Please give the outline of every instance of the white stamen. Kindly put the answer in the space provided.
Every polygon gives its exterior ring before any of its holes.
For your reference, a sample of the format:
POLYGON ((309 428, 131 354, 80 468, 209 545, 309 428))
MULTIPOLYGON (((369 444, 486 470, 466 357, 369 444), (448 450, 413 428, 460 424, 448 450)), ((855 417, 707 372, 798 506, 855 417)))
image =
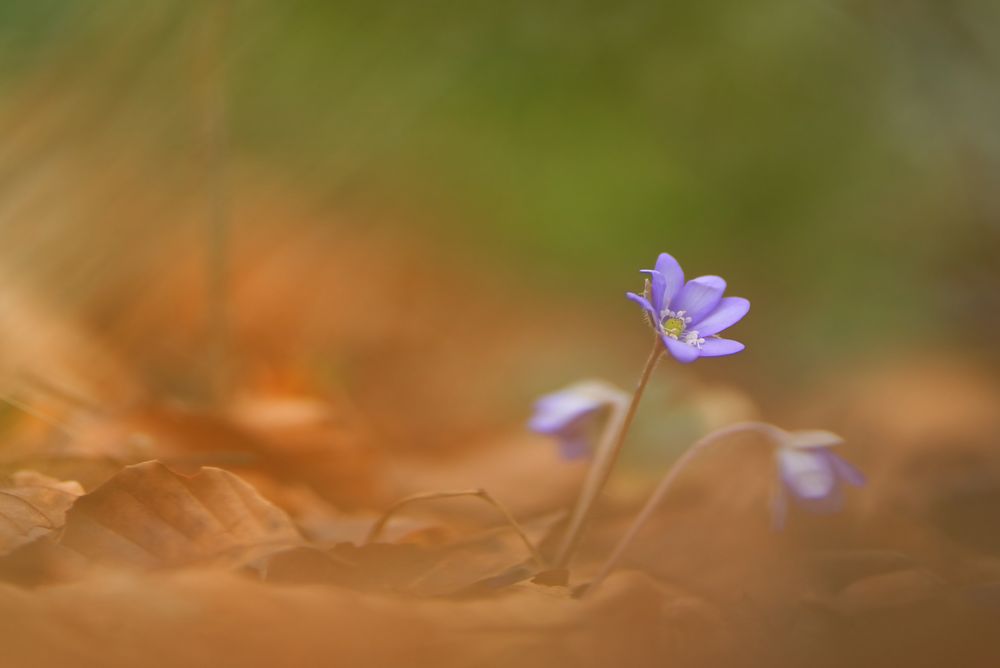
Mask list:
POLYGON ((704 343, 705 343, 705 339, 699 336, 699 332, 697 330, 693 330, 684 334, 685 337, 684 342, 699 349, 701 349, 704 343))
MULTIPOLYGON (((692 323, 692 317, 686 316, 687 310, 673 311, 669 309, 664 309, 661 314, 661 320, 660 327, 662 332, 671 338, 681 341, 696 348, 701 349, 706 340, 699 335, 697 330, 686 331, 686 327, 692 323), (670 331, 665 328, 664 323, 670 320, 680 321, 681 324, 680 331, 670 331)), ((672 324, 671 329, 677 329, 672 324)))

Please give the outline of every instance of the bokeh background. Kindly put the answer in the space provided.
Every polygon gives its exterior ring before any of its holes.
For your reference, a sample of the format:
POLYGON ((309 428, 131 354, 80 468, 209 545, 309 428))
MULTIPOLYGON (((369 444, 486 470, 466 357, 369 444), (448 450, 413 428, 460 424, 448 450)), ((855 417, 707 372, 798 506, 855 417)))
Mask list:
POLYGON ((1000 317, 1000 4, 994 0, 772 0, 705 2, 518 0, 0 0, 0 619, 0 644, 18 665, 314 665, 318 656, 335 656, 344 665, 631 665, 1000 665, 994 630, 1000 605, 1000 380, 996 342, 1000 317), (739 356, 659 366, 568 576, 575 585, 594 576, 670 462, 707 431, 741 420, 763 419, 787 428, 826 428, 845 436, 837 452, 866 473, 868 485, 846 491, 843 512, 819 516, 795 507, 783 531, 773 530, 768 505, 780 481, 767 441, 734 437, 688 467, 598 598, 577 602, 556 581, 528 584, 524 550, 481 499, 452 498, 402 510, 377 544, 363 542, 382 511, 410 493, 482 487, 504 503, 545 553, 581 485, 588 459, 568 461, 525 425, 536 396, 596 376, 630 389, 653 338, 626 293, 663 250, 679 258, 688 275, 719 274, 754 306, 730 334, 748 345, 739 356), (231 544, 231 528, 280 528, 281 541, 264 531, 231 544), (35 505, 31 490, 60 502, 35 505))
MULTIPOLYGON (((332 387, 359 402, 402 440, 440 441, 442 405, 464 402, 468 416, 453 438, 522 419, 535 393, 583 376, 602 375, 627 386, 644 358, 646 334, 623 296, 661 249, 676 255, 692 274, 719 273, 754 306, 734 335, 749 345, 744 356, 696 364, 698 377, 731 379, 766 406, 887 359, 962 356, 990 369, 995 360, 1000 152, 999 7, 985 0, 908 2, 833 0, 698 3, 620 2, 414 2, 38 0, 0 4, 0 265, 18 302, 45 310, 50 327, 22 326, 19 340, 64 339, 71 324, 159 394, 195 401, 266 375, 332 387), (392 417, 414 404, 417 417, 393 432, 392 417)), ((106 396, 113 386, 88 352, 83 375, 106 396)), ((11 352, 21 366, 31 355, 11 352)))

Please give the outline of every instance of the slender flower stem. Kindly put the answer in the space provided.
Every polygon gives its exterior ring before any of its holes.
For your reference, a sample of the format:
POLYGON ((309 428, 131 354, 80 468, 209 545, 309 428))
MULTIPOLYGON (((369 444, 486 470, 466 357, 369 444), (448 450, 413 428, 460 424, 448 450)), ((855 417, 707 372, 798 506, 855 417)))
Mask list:
POLYGON ((208 6, 201 32, 196 64, 201 108, 201 139, 203 151, 206 202, 208 209, 204 222, 206 254, 206 290, 209 307, 207 327, 209 334, 207 347, 208 388, 209 399, 218 404, 228 399, 230 375, 230 341, 231 315, 229 311, 232 227, 227 165, 227 130, 225 40, 231 13, 231 0, 217 0, 208 6))
POLYGON ((42 421, 51 426, 55 427, 71 437, 78 437, 79 435, 68 423, 57 418, 46 412, 10 395, 0 393, 0 402, 8 404, 24 413, 42 421))
POLYGON ((614 550, 598 574, 585 590, 584 595, 590 595, 615 568, 640 531, 653 515, 676 480, 690 462, 706 448, 734 434, 747 431, 756 431, 773 440, 781 437, 781 431, 769 423, 749 421, 737 423, 711 432, 694 443, 671 467, 652 494, 627 532, 619 541, 614 550))
POLYGON ((546 568, 546 562, 544 558, 528 537, 523 528, 504 505, 497 500, 484 489, 471 489, 465 490, 418 493, 402 498, 391 505, 374 524, 371 528, 364 544, 369 544, 377 540, 386 525, 393 515, 404 506, 417 502, 448 498, 468 496, 480 498, 495 508, 503 517, 506 522, 522 541, 530 553, 539 568, 546 568))
POLYGON ((600 485, 599 478, 607 460, 609 459, 628 410, 629 401, 623 396, 620 400, 614 401, 597 445, 594 450, 594 455, 586 475, 583 485, 575 503, 557 551, 554 563, 555 568, 565 568, 577 541, 569 530, 569 526, 575 526, 582 523, 582 518, 587 514, 597 495, 583 493, 587 490, 593 489, 600 485))
POLYGON ((556 569, 565 568, 573 556, 594 503, 604 488, 619 457, 645 388, 662 353, 662 346, 659 336, 655 336, 652 348, 633 395, 625 411, 617 410, 609 419, 608 426, 598 447, 577 501, 572 512, 553 564, 556 569))

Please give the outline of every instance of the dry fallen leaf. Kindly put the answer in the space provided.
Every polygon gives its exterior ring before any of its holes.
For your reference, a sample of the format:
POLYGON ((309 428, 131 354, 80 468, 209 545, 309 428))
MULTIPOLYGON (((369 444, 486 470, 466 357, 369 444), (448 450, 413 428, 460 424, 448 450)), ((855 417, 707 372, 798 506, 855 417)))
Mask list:
POLYGON ((258 494, 256 490, 236 475, 220 469, 205 467, 192 477, 177 474, 158 461, 150 461, 127 467, 93 492, 81 497, 67 515, 62 544, 97 562, 141 568, 160 568, 207 562, 231 565, 243 564, 272 551, 302 543, 301 536, 285 513, 258 494))
MULTIPOLYGON (((403 594, 416 597, 481 596, 492 595, 536 575, 543 566, 533 558, 533 552, 509 526, 502 524, 471 533, 440 527, 430 527, 404 534, 393 542, 368 542, 364 537, 358 543, 342 542, 325 551, 315 544, 309 547, 286 550, 270 555, 263 564, 264 577, 268 582, 329 584, 368 591, 403 594)), ((533 544, 551 530, 554 518, 550 516, 533 520, 523 525, 525 535, 533 544)))
POLYGON ((62 482, 32 471, 20 471, 10 476, 7 482, 0 485, 0 556, 5 555, 26 544, 61 527, 64 522, 66 512, 83 491, 79 483, 72 481, 62 482))

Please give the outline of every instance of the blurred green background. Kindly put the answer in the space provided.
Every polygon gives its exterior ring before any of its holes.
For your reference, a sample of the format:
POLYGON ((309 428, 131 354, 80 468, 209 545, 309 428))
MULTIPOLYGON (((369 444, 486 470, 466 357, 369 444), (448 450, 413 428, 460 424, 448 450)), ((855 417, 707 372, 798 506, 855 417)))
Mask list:
MULTIPOLYGON (((989 0, 684 2, 306 1, 21 0, 0 3, 0 111, 25 102, 25 89, 34 90, 40 108, 58 107, 49 142, 6 152, 0 188, 12 188, 30 165, 69 147, 60 135, 127 135, 163 174, 183 174, 199 121, 191 84, 202 75, 222 89, 228 161, 263 166, 334 206, 392 214, 425 237, 534 289, 540 298, 570 298, 598 313, 620 314, 622 291, 638 287, 637 269, 648 266, 661 249, 675 254, 690 272, 724 274, 733 292, 751 298, 755 308, 740 332, 771 382, 852 359, 898 351, 911 344, 987 355, 997 326, 1000 189, 1000 4, 989 0)), ((18 223, 0 218, 0 230, 18 223)))

